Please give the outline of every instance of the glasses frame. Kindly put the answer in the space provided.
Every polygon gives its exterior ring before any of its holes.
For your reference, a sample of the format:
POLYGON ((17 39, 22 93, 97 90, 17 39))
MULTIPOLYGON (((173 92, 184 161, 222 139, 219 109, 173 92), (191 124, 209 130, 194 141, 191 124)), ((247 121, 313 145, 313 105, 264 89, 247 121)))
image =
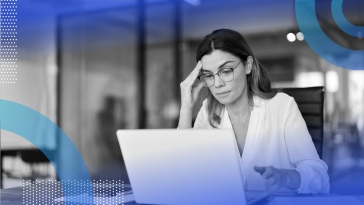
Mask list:
MULTIPOLYGON (((212 73, 213 76, 218 75, 220 79, 224 82, 230 82, 234 80, 234 71, 242 61, 238 61, 240 62, 233 68, 227 68, 221 69, 217 72, 216 73, 212 73), (233 76, 232 80, 228 81, 223 80, 221 76, 221 72, 225 70, 227 70, 227 69, 231 70, 233 72, 233 76)), ((197 77, 199 81, 200 79, 201 81, 200 77, 206 74, 202 74, 197 77)), ((214 79, 214 83, 210 86, 205 85, 208 87, 212 87, 215 83, 215 76, 214 79)))

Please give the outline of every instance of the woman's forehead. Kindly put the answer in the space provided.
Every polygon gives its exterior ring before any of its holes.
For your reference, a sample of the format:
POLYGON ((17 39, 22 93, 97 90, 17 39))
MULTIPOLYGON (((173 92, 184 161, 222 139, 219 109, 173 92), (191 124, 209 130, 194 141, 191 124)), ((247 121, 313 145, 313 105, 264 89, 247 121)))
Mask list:
POLYGON ((239 61, 239 59, 233 55, 227 52, 222 51, 218 50, 214 50, 212 53, 207 55, 203 56, 201 60, 202 64, 202 69, 205 70, 209 70, 214 71, 219 69, 219 66, 223 65, 225 62, 226 64, 225 65, 230 65, 234 63, 239 61))

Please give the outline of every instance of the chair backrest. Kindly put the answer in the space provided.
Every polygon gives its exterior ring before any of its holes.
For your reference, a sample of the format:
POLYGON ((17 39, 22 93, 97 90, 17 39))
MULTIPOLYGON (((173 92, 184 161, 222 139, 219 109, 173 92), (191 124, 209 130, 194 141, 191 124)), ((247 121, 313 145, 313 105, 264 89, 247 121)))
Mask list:
POLYGON ((323 116, 324 110, 323 108, 324 104, 324 98, 325 88, 321 86, 321 87, 296 88, 281 88, 279 92, 283 92, 294 98, 303 117, 307 125, 308 130, 311 136, 319 156, 322 160, 323 144, 323 137, 324 121, 323 123, 324 114, 323 116))

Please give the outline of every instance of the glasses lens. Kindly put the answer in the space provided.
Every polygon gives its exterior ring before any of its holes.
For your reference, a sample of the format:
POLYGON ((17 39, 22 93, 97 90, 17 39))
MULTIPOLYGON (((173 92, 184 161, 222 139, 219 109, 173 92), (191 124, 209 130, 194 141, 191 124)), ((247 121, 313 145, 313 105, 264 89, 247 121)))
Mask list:
POLYGON ((234 77, 234 74, 232 69, 224 69, 223 71, 222 69, 220 75, 223 81, 228 82, 232 81, 234 77))
POLYGON ((200 79, 206 83, 204 84, 208 87, 211 87, 214 83, 214 76, 211 74, 205 74, 201 76, 200 79))

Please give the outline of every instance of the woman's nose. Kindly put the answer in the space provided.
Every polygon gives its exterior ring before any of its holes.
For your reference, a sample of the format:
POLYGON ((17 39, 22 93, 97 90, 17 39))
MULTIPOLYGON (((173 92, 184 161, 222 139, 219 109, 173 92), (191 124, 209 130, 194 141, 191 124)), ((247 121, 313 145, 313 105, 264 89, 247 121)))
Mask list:
POLYGON ((215 75, 215 77, 214 82, 215 80, 214 85, 215 87, 219 87, 224 86, 225 82, 223 81, 219 75, 215 75))

